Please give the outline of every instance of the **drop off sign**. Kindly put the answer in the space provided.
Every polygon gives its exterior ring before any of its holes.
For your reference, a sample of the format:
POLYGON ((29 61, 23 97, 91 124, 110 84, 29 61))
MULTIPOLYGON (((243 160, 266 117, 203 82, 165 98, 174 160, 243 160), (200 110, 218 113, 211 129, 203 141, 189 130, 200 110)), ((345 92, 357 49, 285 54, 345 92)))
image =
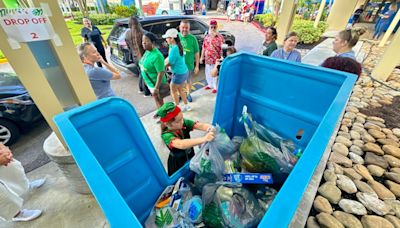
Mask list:
POLYGON ((46 15, 44 15, 43 10, 39 8, 32 8, 10 9, 0 8, 0 24, 8 36, 10 38, 19 42, 30 42, 35 41, 48 40, 52 38, 52 34, 51 33, 52 29, 49 21, 46 15))

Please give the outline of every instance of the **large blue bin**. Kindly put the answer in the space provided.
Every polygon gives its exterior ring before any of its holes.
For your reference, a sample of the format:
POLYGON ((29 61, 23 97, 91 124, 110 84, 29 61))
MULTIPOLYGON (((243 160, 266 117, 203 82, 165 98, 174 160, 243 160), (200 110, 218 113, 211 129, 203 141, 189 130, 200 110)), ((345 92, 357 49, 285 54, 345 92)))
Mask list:
MULTIPOLYGON (((244 53, 240 53, 227 57, 221 68, 218 93, 213 122, 221 125, 230 136, 244 135, 244 127, 239 122, 243 105, 247 105, 249 111, 257 122, 267 125, 304 148, 304 152, 265 215, 259 227, 287 227, 291 220, 311 178, 321 158, 349 96, 356 79, 355 75, 341 72, 244 53), (301 140, 296 139, 296 133, 300 130, 304 131, 301 140)), ((118 98, 109 98, 94 102, 58 115, 53 118, 89 185, 112 227, 136 227, 143 223, 160 193, 166 186, 174 182, 178 177, 189 173, 187 165, 171 177, 168 177, 141 122, 134 109, 128 102, 118 98)))

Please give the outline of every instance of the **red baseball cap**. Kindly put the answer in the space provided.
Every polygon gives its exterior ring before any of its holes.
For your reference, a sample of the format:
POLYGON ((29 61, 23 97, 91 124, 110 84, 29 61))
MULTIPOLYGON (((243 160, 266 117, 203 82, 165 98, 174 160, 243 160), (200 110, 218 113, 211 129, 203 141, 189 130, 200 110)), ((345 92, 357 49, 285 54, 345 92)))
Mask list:
POLYGON ((210 25, 217 25, 217 21, 215 20, 211 20, 210 23, 210 25))

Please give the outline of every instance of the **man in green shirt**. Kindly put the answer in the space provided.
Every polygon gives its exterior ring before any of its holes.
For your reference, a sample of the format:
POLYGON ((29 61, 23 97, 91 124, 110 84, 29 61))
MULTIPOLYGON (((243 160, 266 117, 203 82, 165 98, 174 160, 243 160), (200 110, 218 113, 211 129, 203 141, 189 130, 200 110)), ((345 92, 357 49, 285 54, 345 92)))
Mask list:
POLYGON ((190 95, 192 84, 191 78, 194 72, 195 76, 199 71, 199 47, 197 39, 194 35, 190 34, 190 22, 187 20, 182 20, 179 27, 180 32, 179 35, 180 40, 182 45, 184 49, 185 57, 185 62, 189 71, 189 76, 187 82, 187 98, 189 102, 192 102, 192 98, 190 95))

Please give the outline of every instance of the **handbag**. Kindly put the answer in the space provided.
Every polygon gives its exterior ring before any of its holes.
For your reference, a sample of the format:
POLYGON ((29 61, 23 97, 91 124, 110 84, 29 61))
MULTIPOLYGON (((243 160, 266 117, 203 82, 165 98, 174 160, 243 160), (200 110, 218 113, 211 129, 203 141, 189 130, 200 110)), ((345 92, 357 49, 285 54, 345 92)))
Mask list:
MULTIPOLYGON (((159 94, 160 98, 164 98, 170 95, 170 88, 169 84, 161 82, 161 84, 159 88, 159 94)), ((148 76, 148 75, 145 71, 143 71, 148 79, 155 85, 157 84, 148 76)))

